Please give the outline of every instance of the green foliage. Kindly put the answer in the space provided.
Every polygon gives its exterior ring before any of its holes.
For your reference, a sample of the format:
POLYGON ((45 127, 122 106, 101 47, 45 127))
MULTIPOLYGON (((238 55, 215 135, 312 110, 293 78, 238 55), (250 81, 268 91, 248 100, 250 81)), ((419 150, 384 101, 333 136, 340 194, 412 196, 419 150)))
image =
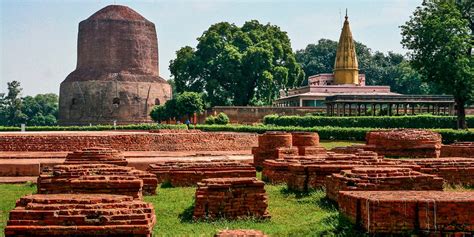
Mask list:
MULTIPOLYGON (((379 52, 372 53, 371 49, 359 42, 355 42, 358 61, 361 72, 366 74, 366 85, 386 85, 390 86, 394 92, 406 94, 426 94, 435 90, 422 82, 419 74, 413 70, 401 54, 390 52, 386 54, 379 52)), ((320 39, 317 44, 310 44, 304 49, 296 51, 296 59, 301 64, 306 76, 316 75, 322 73, 332 73, 334 64, 337 46, 337 41, 333 41, 328 39, 320 39)), ((307 79, 302 84, 307 85, 307 79)))
POLYGON ((255 20, 247 22, 241 27, 225 22, 214 24, 199 37, 196 49, 188 46, 182 48, 176 52, 176 58, 170 62, 170 70, 175 82, 177 92, 193 91, 205 94, 204 98, 207 106, 227 105, 269 104, 278 96, 280 89, 288 89, 299 85, 303 79, 304 73, 296 60, 291 48, 291 44, 286 32, 281 31, 279 27, 268 24, 264 25, 255 20))
POLYGON ((216 116, 211 115, 209 116, 205 119, 205 124, 211 125, 215 124, 220 125, 225 125, 229 123, 230 121, 228 117, 225 113, 221 112, 216 116))
POLYGON ((15 81, 6 83, 8 84, 8 92, 6 96, 4 94, 0 94, 0 125, 7 126, 17 126, 23 123, 30 125, 37 126, 54 125, 57 123, 58 111, 58 105, 59 99, 57 95, 52 93, 44 94, 39 94, 33 97, 32 96, 20 97, 22 89, 19 82, 15 81))
POLYGON ((204 109, 204 103, 201 94, 194 92, 184 92, 179 94, 174 98, 168 101, 163 105, 154 106, 150 113, 151 118, 155 121, 160 122, 165 121, 171 119, 178 119, 186 116, 189 118, 195 113, 201 113, 204 109))
MULTIPOLYGON (((458 128, 466 128, 464 105, 474 97, 474 61, 472 55, 474 26, 472 11, 468 11, 464 12, 464 6, 467 6, 469 1, 437 1, 423 1, 422 5, 418 7, 408 21, 401 27, 402 39, 402 45, 409 50, 410 62, 411 66, 420 72, 423 80, 435 83, 446 93, 454 95, 457 104, 458 128)), ((469 9, 473 6, 471 2, 469 9)))
MULTIPOLYGON (((406 116, 382 116, 378 117, 370 116, 344 117, 309 116, 287 116, 269 115, 264 117, 264 124, 270 124, 280 126, 293 126, 308 127, 323 126, 346 127, 356 127, 379 128, 456 128, 456 117, 452 116, 436 116, 428 115, 406 116)), ((467 119, 469 124, 474 124, 474 116, 468 116, 467 119)))

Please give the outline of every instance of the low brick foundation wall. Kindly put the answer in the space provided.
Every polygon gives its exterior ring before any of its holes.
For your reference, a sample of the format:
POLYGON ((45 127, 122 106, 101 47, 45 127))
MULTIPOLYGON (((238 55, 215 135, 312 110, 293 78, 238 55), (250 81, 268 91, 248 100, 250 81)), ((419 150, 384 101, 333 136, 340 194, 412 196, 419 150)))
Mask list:
POLYGON ((73 151, 90 147, 105 147, 117 150, 128 151, 228 151, 249 150, 253 147, 257 146, 257 135, 248 133, 207 132, 197 133, 175 133, 123 132, 103 131, 98 132, 32 132, 22 133, 16 132, 0 133, 0 151, 73 151))
POLYGON ((263 182, 258 180, 255 178, 216 178, 214 179, 205 179, 198 183, 198 187, 196 191, 194 211, 193 215, 194 219, 214 219, 219 218, 234 219, 244 217, 269 218, 270 216, 267 210, 268 204, 268 197, 265 191, 263 182))
POLYGON ((468 158, 457 158, 453 157, 453 158, 422 159, 415 159, 401 160, 404 164, 421 166, 420 167, 419 171, 423 173, 429 174, 436 175, 445 179, 446 183, 452 185, 474 185, 474 159, 468 158))
POLYGON ((442 145, 441 150, 441 157, 467 157, 474 158, 474 142, 458 142, 453 144, 447 145, 442 145))
POLYGON ((328 157, 324 159, 305 160, 288 164, 288 170, 289 172, 287 184, 289 189, 299 191, 307 191, 311 189, 323 188, 325 185, 327 176, 332 174, 341 172, 343 170, 350 170, 356 167, 387 167, 391 166, 402 167, 416 167, 416 165, 402 165, 400 162, 381 159, 376 153, 368 151, 362 151, 355 154, 348 154, 328 153, 328 157))
POLYGON ((122 166, 127 166, 128 162, 127 161, 122 153, 114 149, 97 147, 90 148, 85 148, 81 150, 78 150, 68 154, 65 159, 64 164, 93 164, 97 163, 106 164, 110 164, 122 166))
POLYGON ((442 191, 443 189, 444 180, 436 176, 420 173, 409 168, 387 167, 376 168, 370 167, 357 167, 350 170, 342 170, 340 173, 331 175, 326 178, 326 191, 327 197, 335 201, 337 201, 339 191, 370 191, 399 190, 431 190, 442 191))
POLYGON ((454 192, 432 191, 344 191, 339 194, 338 202, 340 211, 354 223, 366 231, 371 234, 383 234, 387 235, 392 234, 413 233, 423 234, 423 236, 446 236, 450 233, 459 233, 455 236, 467 236, 462 234, 468 234, 474 232, 474 192, 454 192))
POLYGON ((154 210, 152 205, 139 200, 133 200, 130 196, 95 194, 58 194, 50 195, 36 194, 26 196, 21 198, 17 201, 16 206, 10 213, 5 232, 6 237, 26 236, 47 237, 52 236, 57 237, 61 236, 110 237, 128 236, 133 237, 147 237, 151 236, 153 227, 156 221, 154 210))
POLYGON ((214 237, 268 237, 263 232, 258 230, 242 229, 238 229, 234 230, 222 230, 215 234, 214 237))
POLYGON ((38 177, 37 186, 37 192, 41 194, 74 193, 94 193, 113 194, 128 195, 138 199, 142 198, 142 193, 152 195, 156 194, 157 182, 155 175, 144 171, 137 170, 133 168, 106 164, 88 164, 84 165, 58 165, 53 168, 51 174, 43 174, 38 177))
POLYGON ((363 149, 373 151, 385 156, 404 157, 436 158, 439 157, 442 142, 440 134, 426 130, 410 129, 395 129, 397 130, 379 131, 372 131, 367 133, 366 138, 367 142, 363 149))
POLYGON ((150 165, 147 171, 156 175, 159 183, 169 183, 172 187, 189 186, 194 186, 203 179, 214 178, 248 177, 252 178, 256 176, 256 170, 252 165, 228 160, 214 160, 212 161, 182 161, 170 162, 172 161, 158 163, 150 165))

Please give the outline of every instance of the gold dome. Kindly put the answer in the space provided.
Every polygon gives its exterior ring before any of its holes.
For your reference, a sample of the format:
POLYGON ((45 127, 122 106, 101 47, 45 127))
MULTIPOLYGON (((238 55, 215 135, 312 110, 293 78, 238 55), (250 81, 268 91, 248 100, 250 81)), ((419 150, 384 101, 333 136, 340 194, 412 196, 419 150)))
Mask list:
POLYGON ((345 19, 341 34, 339 39, 334 68, 334 78, 335 84, 359 84, 358 75, 358 63, 355 49, 355 45, 352 36, 348 20, 347 11, 346 12, 345 19))

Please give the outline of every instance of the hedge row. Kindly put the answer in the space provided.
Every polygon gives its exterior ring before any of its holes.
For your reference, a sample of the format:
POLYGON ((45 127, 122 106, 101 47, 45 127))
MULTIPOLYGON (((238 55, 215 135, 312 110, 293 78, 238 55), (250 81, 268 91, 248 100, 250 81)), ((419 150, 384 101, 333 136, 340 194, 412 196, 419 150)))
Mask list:
MULTIPOLYGON (((435 116, 429 115, 407 116, 384 116, 374 117, 370 116, 348 117, 338 117, 316 116, 287 116, 269 115, 264 117, 263 123, 268 125, 285 126, 314 127, 334 126, 335 127, 355 127, 378 128, 456 128, 456 117, 452 116, 435 116)), ((468 125, 474 126, 474 116, 468 116, 466 117, 468 125)))
MULTIPOLYGON (((366 133, 375 129, 373 128, 357 128, 335 127, 328 126, 324 127, 309 127, 287 126, 283 126, 263 125, 259 126, 243 125, 197 125, 196 128, 205 131, 220 131, 243 132, 248 132, 263 133, 267 131, 285 131, 289 132, 294 131, 300 131, 317 132, 322 140, 351 140, 364 141, 366 133)), ((474 131, 443 129, 429 129, 441 134, 445 144, 452 143, 456 141, 474 141, 474 131)))
MULTIPOLYGON (((95 125, 93 126, 27 126, 25 131, 98 131, 115 130, 113 125, 95 125)), ((115 128, 117 130, 142 130, 163 129, 186 129, 186 126, 182 124, 181 125, 163 124, 132 124, 130 125, 117 125, 115 128)), ((20 127, 6 127, 0 126, 0 131, 21 131, 20 127)))

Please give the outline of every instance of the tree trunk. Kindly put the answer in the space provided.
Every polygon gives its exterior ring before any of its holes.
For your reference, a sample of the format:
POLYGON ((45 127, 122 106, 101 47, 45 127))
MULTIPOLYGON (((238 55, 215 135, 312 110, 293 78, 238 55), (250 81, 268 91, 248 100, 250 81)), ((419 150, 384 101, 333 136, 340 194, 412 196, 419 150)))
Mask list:
POLYGON ((462 100, 456 100, 457 121, 457 129, 466 129, 469 127, 467 127, 465 111, 465 102, 462 100))

